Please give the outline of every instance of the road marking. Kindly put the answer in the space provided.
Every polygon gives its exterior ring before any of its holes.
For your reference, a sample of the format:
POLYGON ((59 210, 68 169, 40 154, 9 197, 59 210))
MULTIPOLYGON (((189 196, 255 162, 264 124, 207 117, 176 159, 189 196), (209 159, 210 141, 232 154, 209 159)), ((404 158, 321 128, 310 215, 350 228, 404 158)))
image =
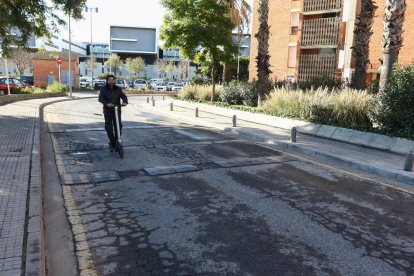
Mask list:
MULTIPOLYGON (((105 131, 105 129, 103 128, 79 128, 77 129, 70 129, 58 130, 50 131, 50 133, 69 133, 76 132, 95 131, 105 131)), ((143 129, 170 128, 170 126, 149 125, 148 125, 145 125, 141 126, 126 126, 122 128, 124 129, 143 129)))
POLYGON ((96 267, 93 261, 89 246, 87 242, 86 231, 83 225, 79 210, 77 207, 76 202, 74 198, 71 186, 63 186, 64 199, 69 221, 72 227, 72 231, 74 235, 75 239, 76 254, 77 256, 80 271, 80 275, 96 276, 98 275, 96 267))

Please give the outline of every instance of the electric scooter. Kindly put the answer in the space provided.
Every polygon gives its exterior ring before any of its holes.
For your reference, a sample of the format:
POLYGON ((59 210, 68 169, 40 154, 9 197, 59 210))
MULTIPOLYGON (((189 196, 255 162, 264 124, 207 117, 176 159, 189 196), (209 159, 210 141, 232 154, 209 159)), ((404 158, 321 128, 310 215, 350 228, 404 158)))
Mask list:
POLYGON ((118 113, 118 108, 119 108, 116 104, 115 106, 115 115, 116 125, 115 130, 117 134, 118 139, 117 139, 115 147, 116 150, 119 154, 122 159, 124 156, 124 150, 122 144, 122 140, 120 130, 119 118, 118 113))

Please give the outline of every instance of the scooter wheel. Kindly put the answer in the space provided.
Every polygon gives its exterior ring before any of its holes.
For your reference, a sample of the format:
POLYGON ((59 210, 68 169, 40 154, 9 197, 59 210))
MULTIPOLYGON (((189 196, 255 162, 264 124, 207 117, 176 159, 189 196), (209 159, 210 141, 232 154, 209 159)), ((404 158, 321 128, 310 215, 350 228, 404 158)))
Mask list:
POLYGON ((119 154, 121 158, 124 158, 124 150, 122 146, 121 145, 118 149, 119 154))

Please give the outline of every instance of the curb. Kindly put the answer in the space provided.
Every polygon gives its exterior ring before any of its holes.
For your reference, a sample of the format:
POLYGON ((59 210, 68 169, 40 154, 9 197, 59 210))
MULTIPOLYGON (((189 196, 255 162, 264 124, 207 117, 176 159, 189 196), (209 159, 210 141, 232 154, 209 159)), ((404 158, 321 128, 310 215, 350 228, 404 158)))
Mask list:
POLYGON ((55 100, 41 104, 37 107, 33 140, 33 144, 31 153, 30 180, 28 196, 27 225, 27 237, 24 250, 25 250, 24 271, 21 273, 27 275, 46 275, 46 258, 45 254, 46 250, 45 244, 44 229, 43 202, 42 178, 41 165, 40 136, 40 122, 44 107, 48 105, 60 102, 73 100, 74 99, 63 99, 55 100))
POLYGON ((407 139, 396 137, 391 137, 375 133, 361 131, 339 127, 318 124, 292 119, 273 116, 245 111, 226 108, 200 103, 195 103, 178 100, 173 100, 176 106, 189 109, 194 109, 197 107, 201 111, 227 117, 232 117, 234 114, 239 119, 250 122, 289 130, 296 127, 299 132, 309 135, 333 140, 355 145, 362 146, 375 149, 384 150, 401 155, 404 155, 411 151, 414 151, 414 141, 407 139))
MULTIPOLYGON (((182 119, 186 122, 195 125, 199 125, 221 131, 225 133, 236 135, 244 139, 255 142, 264 143, 289 152, 304 155, 316 161, 324 161, 347 167, 359 171, 373 174, 392 180, 397 180, 409 185, 414 186, 414 175, 406 175, 394 170, 387 170, 354 160, 350 160, 346 158, 342 158, 332 154, 321 152, 303 147, 299 145, 274 139, 268 140, 259 135, 252 134, 236 128, 226 127, 221 127, 214 124, 192 118, 191 117, 174 114, 174 112, 157 109, 149 105, 145 105, 142 107, 165 114, 171 117, 182 119)), ((229 119, 229 126, 231 122, 229 119)))

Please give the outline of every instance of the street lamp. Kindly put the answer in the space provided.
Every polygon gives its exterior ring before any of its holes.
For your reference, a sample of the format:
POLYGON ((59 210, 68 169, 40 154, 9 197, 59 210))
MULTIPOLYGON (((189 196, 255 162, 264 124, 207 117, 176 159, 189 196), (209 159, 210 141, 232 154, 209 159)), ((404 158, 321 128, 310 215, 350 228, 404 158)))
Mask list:
POLYGON ((72 45, 71 38, 71 11, 69 11, 69 18, 68 22, 69 32, 69 52, 68 57, 69 63, 68 67, 69 66, 68 76, 69 80, 69 95, 72 99, 72 71, 71 73, 72 68, 71 51, 71 43, 72 45))
POLYGON ((8 65, 7 57, 2 57, 4 56, 2 54, 2 50, 0 48, 0 58, 4 58, 5 67, 6 73, 6 78, 8 91, 8 95, 10 95, 10 82, 9 78, 8 65))
POLYGON ((237 71, 237 80, 239 80, 240 66, 240 51, 241 45, 243 41, 249 38, 247 35, 246 37, 243 37, 245 38, 239 40, 238 53, 237 71))
POLYGON ((93 64, 93 53, 92 49, 93 45, 93 23, 92 18, 93 12, 94 10, 97 14, 98 12, 98 7, 85 7, 85 12, 90 12, 90 17, 91 35, 90 53, 91 73, 91 87, 93 87, 93 69, 94 71, 93 64))

